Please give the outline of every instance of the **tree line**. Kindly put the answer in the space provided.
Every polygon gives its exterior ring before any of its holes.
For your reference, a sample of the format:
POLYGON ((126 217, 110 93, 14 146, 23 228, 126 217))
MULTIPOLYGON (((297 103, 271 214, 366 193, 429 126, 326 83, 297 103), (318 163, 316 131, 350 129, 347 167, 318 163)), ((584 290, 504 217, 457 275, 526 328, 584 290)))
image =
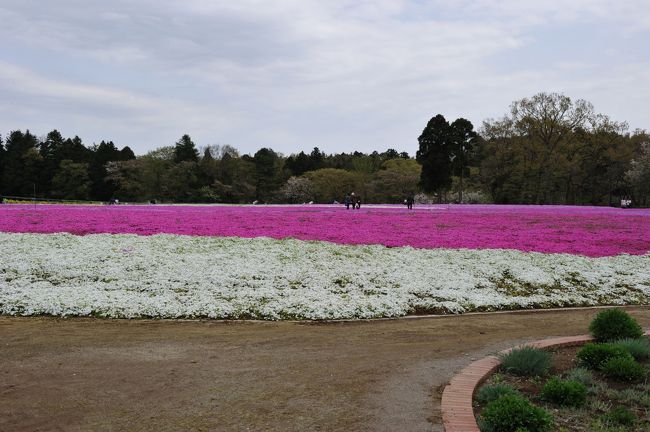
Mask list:
POLYGON ((162 147, 136 157, 129 147, 118 149, 111 140, 87 146, 78 137, 64 139, 56 129, 40 139, 28 131, 13 131, 0 141, 0 195, 59 199, 108 201, 114 198, 127 202, 290 203, 341 201, 345 193, 354 192, 366 202, 401 203, 407 195, 416 195, 419 201, 549 204, 612 205, 625 196, 640 206, 650 205, 650 138, 644 130, 629 131, 627 124, 613 121, 603 114, 596 113, 590 103, 553 93, 541 93, 515 102, 503 118, 486 120, 477 132, 468 120, 460 118, 450 122, 439 114, 430 120, 418 138, 419 147, 415 157, 396 150, 326 154, 318 149, 286 156, 269 148, 262 148, 252 155, 240 153, 230 145, 211 145, 199 148, 188 135, 183 135, 175 144, 162 147))

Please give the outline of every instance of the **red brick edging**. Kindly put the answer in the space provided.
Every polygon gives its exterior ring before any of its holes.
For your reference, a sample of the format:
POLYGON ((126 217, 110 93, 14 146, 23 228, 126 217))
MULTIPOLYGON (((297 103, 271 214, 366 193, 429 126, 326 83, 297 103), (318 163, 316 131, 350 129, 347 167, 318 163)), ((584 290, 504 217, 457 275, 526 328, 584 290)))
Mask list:
MULTIPOLYGON (((441 404, 442 421, 445 432, 480 432, 473 411, 472 403, 475 390, 501 365, 498 356, 489 356, 470 364, 453 377, 443 392, 441 404)), ((527 346, 541 348, 572 346, 580 346, 594 339, 588 335, 579 335, 581 336, 562 337, 536 341, 518 346, 527 346)), ((499 353, 504 355, 514 348, 510 348, 499 353)), ((650 331, 645 331, 645 335, 650 337, 650 331)))

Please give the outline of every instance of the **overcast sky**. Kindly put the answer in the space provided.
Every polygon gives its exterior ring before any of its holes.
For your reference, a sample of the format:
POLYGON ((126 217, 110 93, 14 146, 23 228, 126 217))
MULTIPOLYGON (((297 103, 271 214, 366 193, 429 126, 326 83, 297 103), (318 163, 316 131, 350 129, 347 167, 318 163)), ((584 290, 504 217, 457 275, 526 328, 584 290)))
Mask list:
POLYGON ((4 137, 11 130, 28 128, 38 136, 56 128, 65 136, 79 135, 86 144, 112 139, 118 146, 128 145, 138 154, 176 141, 187 132, 198 145, 229 144, 249 153, 266 146, 286 154, 317 147, 326 152, 384 150, 388 148, 415 153, 418 135, 431 117, 439 112, 449 119, 465 116, 478 127, 485 119, 503 116, 512 101, 543 91, 554 91, 593 102, 597 111, 637 128, 650 128, 650 0, 457 0, 108 0, 0 0, 0 131, 4 137))

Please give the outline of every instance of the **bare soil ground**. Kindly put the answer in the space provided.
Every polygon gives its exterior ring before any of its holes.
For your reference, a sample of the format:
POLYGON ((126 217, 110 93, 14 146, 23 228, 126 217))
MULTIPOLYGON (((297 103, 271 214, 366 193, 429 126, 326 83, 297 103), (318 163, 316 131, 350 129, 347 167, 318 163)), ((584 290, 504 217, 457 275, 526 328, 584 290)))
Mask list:
MULTIPOLYGON (((584 333, 598 309, 483 314, 394 320, 330 323, 118 320, 0 317, 0 431, 422 431, 441 431, 439 407, 442 389, 454 373, 471 361, 526 340, 584 333)), ((632 307, 627 309, 645 328, 650 327, 650 307, 632 307)))

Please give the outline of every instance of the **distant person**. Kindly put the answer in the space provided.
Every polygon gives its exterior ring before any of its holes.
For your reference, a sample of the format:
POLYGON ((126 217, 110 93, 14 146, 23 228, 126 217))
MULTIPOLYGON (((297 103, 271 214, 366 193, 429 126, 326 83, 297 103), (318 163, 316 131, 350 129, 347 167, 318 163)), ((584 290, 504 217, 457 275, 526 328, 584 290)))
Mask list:
POLYGON ((406 200, 406 204, 408 209, 413 209, 414 200, 414 196, 413 195, 409 195, 406 200))
POLYGON ((344 200, 344 204, 345 204, 347 210, 349 210, 349 209, 351 202, 351 198, 350 194, 346 193, 344 200))
POLYGON ((361 200, 360 196, 356 196, 354 205, 356 205, 356 209, 360 209, 361 205, 361 200))

